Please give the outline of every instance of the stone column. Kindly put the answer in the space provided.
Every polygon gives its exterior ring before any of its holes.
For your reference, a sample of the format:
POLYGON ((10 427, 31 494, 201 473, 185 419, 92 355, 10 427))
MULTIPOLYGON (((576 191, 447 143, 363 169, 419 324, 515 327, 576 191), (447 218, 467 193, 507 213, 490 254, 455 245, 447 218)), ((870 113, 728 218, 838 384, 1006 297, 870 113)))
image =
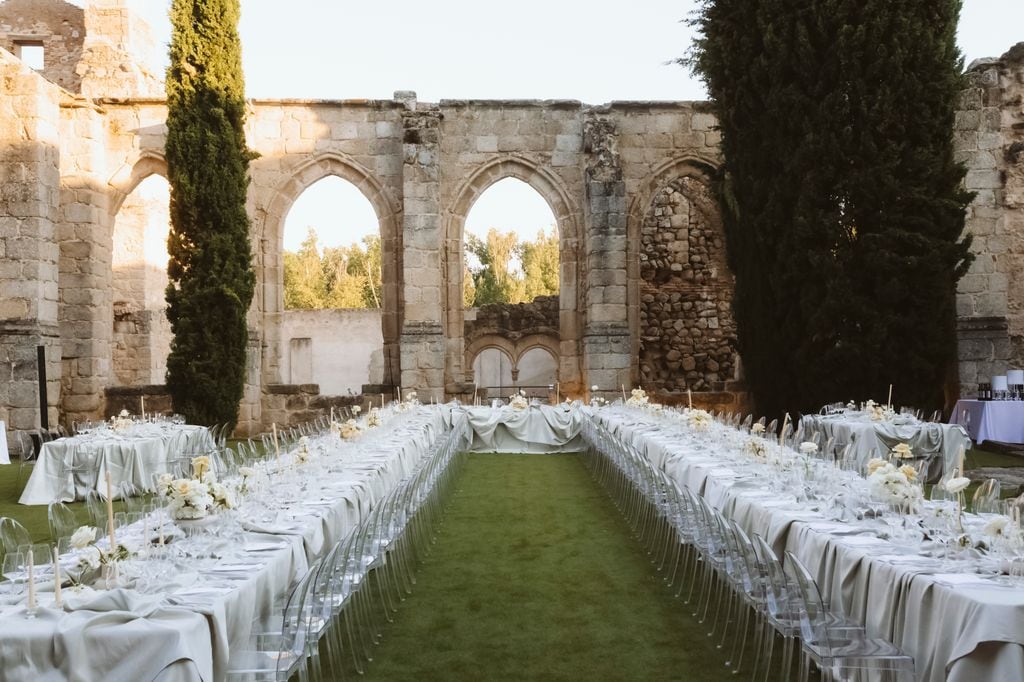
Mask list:
POLYGON ((404 390, 417 390, 421 400, 444 397, 445 389, 445 313, 442 302, 443 283, 441 254, 444 238, 441 214, 439 171, 440 113, 436 106, 425 108, 410 100, 405 102, 407 110, 403 115, 403 201, 403 286, 404 316, 400 341, 401 385, 404 390))
POLYGON ((57 425, 57 407, 60 396, 60 343, 57 326, 58 306, 58 251, 55 236, 60 181, 59 164, 60 155, 58 134, 60 90, 5 53, 0 53, 0 229, 0 415, 10 432, 32 430, 40 425, 39 400, 37 380, 37 346, 45 346, 47 362, 48 419, 51 428, 57 425))
POLYGON ((615 122, 594 112, 588 112, 584 122, 584 149, 586 156, 585 188, 586 250, 586 312, 582 339, 586 385, 598 385, 602 391, 617 391, 622 386, 631 387, 631 346, 627 312, 627 290, 625 278, 627 260, 626 193, 617 147, 618 131, 615 122))

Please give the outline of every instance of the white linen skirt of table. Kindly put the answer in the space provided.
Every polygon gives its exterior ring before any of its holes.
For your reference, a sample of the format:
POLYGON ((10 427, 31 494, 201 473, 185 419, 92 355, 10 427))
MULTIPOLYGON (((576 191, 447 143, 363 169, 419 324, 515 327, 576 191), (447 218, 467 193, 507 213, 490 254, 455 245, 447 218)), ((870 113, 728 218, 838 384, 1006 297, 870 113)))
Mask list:
POLYGON ((977 443, 989 441, 1024 444, 1024 401, 984 401, 963 399, 957 402, 950 417, 949 423, 959 425, 967 429, 972 439, 977 443))
POLYGON ((5 422, 0 420, 0 464, 10 464, 10 460, 7 439, 5 422))

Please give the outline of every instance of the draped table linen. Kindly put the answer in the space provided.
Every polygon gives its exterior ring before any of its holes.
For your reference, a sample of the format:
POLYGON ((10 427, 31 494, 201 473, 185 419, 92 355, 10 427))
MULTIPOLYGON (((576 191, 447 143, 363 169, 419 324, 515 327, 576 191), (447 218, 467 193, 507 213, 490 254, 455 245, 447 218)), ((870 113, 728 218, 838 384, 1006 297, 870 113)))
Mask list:
POLYGON ((806 564, 833 608, 864 624, 870 636, 887 638, 914 656, 919 681, 1024 680, 1024 583, 1006 585, 973 573, 940 574, 935 560, 906 553, 898 544, 878 538, 879 525, 842 523, 829 520, 813 503, 798 503, 791 497, 785 500, 764 489, 763 478, 722 456, 719 433, 702 442, 688 437, 684 431, 641 411, 601 410, 592 415, 597 422, 664 471, 679 484, 698 493, 751 534, 758 533, 781 555, 790 550, 806 564))
POLYGON ((111 431, 67 437, 44 443, 37 461, 19 500, 20 505, 43 505, 57 500, 68 502, 83 499, 89 491, 94 489, 106 496, 106 473, 110 471, 115 498, 119 495, 116 488, 125 481, 144 491, 154 491, 153 475, 168 472, 170 458, 207 452, 214 448, 214 444, 207 428, 192 425, 140 424, 132 428, 132 435, 121 435, 111 431), (75 476, 64 467, 84 449, 97 459, 97 469, 87 475, 75 476))
POLYGON ((585 448, 580 436, 581 420, 579 409, 575 407, 542 405, 532 405, 524 409, 518 409, 507 405, 499 408, 483 407, 464 407, 474 436, 469 450, 473 452, 524 453, 550 454, 555 453, 579 452, 585 448))
POLYGON ((926 479, 931 483, 940 480, 944 474, 956 467, 960 451, 969 449, 971 444, 963 429, 956 425, 921 421, 910 415, 898 415, 891 421, 875 421, 863 413, 844 413, 832 415, 805 415, 801 420, 807 439, 819 432, 823 434, 824 439, 833 438, 838 451, 850 444, 857 463, 863 469, 871 457, 884 457, 896 444, 905 443, 910 446, 915 459, 927 459, 926 479))
MULTIPOLYGON (((101 593, 87 590, 82 597, 65 589, 65 609, 41 608, 36 619, 25 619, 23 603, 0 608, 0 677, 9 682, 45 680, 159 680, 163 682, 207 682, 224 679, 232 648, 246 649, 255 622, 268 632, 281 627, 280 621, 267 621, 275 602, 311 565, 356 526, 378 500, 412 472, 417 462, 429 452, 431 444, 453 427, 437 408, 421 408, 397 416, 398 425, 385 425, 349 443, 330 436, 320 437, 326 471, 308 478, 302 498, 283 501, 279 509, 266 511, 265 518, 245 520, 242 546, 223 544, 224 557, 212 565, 177 571, 155 595, 143 594, 123 588, 101 593)), ((296 465, 293 453, 267 465, 285 468, 296 465)), ((40 604, 52 604, 51 594, 41 593, 40 604)), ((192 539, 180 538, 170 546, 181 544, 187 549, 192 539)))
POLYGON ((958 425, 966 429, 973 440, 978 443, 989 441, 1020 444, 1024 442, 1024 401, 986 401, 961 399, 957 402, 950 417, 949 423, 958 425))
POLYGON ((8 447, 5 421, 0 421, 0 464, 10 464, 9 452, 8 447))

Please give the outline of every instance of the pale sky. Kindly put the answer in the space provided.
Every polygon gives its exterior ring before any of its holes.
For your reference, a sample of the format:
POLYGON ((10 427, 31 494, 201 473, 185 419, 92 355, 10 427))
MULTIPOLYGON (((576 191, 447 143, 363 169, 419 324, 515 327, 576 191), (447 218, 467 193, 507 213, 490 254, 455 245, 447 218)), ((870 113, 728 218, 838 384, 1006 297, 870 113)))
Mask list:
MULTIPOLYGON (((688 100, 705 98, 704 86, 681 67, 665 63, 685 53, 693 36, 684 20, 697 4, 692 0, 639 0, 613 3, 606 0, 525 0, 497 5, 466 0, 392 0, 385 2, 338 0, 242 0, 241 32, 247 93, 252 98, 391 98, 395 90, 416 90, 421 101, 463 98, 577 99, 594 105, 615 100, 688 100)), ((968 63, 978 58, 999 56, 1017 42, 1024 41, 1024 0, 964 0, 958 41, 968 63)), ((356 241, 374 221, 372 208, 359 197, 334 191, 331 183, 319 183, 298 201, 288 219, 286 248, 291 248, 303 239, 307 225, 350 215, 355 232, 345 236, 337 229, 319 230, 327 243, 356 241)), ((511 186, 486 193, 468 219, 472 231, 491 225, 505 229, 520 229, 530 237, 550 223, 550 212, 540 211, 531 194, 514 191, 511 186)), ((149 21, 159 42, 169 41, 168 0, 129 0, 129 4, 149 21)))

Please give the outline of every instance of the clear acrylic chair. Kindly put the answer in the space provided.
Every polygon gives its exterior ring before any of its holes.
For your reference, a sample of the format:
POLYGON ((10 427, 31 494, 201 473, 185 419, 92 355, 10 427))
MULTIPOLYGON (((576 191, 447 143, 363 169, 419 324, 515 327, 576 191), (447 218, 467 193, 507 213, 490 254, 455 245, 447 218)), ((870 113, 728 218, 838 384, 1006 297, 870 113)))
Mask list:
POLYGON ((796 585, 800 599, 801 644, 804 655, 799 678, 800 682, 808 681, 811 661, 822 671, 822 677, 825 681, 859 679, 866 676, 886 682, 912 682, 915 678, 914 659, 887 640, 867 637, 856 631, 837 631, 830 625, 829 612, 825 607, 816 583, 807 569, 792 552, 786 552, 786 569, 796 585))
POLYGON ((0 517, 0 543, 6 553, 12 553, 18 551, 20 546, 31 544, 31 536, 25 527, 15 519, 8 517, 0 517))
POLYGON ((1000 497, 1001 493, 1001 484, 999 480, 995 479, 988 479, 981 484, 973 493, 971 503, 971 508, 974 513, 998 513, 1003 510, 1000 497))
POLYGON ((69 537, 76 531, 79 526, 77 519, 73 511, 66 505, 62 502, 56 501, 49 505, 47 513, 48 522, 52 541, 63 551, 66 548, 61 548, 62 541, 69 537))

